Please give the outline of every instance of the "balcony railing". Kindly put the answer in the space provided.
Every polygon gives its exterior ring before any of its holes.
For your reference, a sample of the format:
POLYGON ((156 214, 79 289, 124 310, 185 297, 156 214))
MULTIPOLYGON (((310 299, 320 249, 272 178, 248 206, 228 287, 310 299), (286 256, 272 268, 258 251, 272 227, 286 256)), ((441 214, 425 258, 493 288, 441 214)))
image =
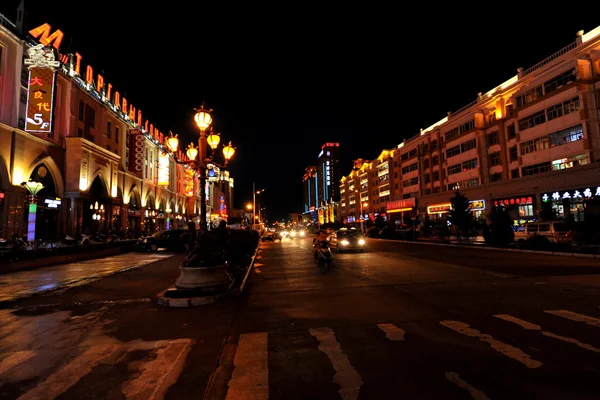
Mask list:
POLYGON ((539 62, 533 66, 527 69, 523 73, 523 77, 538 69, 557 59, 577 47, 577 42, 575 41, 543 60, 539 62))

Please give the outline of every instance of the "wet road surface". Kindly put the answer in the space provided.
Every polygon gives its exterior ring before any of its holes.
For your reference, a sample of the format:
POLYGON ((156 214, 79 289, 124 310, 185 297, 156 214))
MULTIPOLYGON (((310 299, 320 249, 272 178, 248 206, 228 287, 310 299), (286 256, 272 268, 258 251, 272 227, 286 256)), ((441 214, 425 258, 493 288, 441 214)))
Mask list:
POLYGON ((595 260, 375 241, 369 241, 370 251, 356 254, 336 254, 331 272, 320 271, 311 259, 308 239, 262 244, 247 291, 240 298, 197 308, 175 309, 155 305, 153 297, 176 280, 180 255, 67 290, 24 299, 0 311, 0 398, 123 399, 432 399, 597 399, 600 386, 600 262, 595 260))
POLYGON ((77 285, 88 283, 92 280, 122 271, 142 266, 172 256, 172 254, 142 253, 132 253, 62 264, 37 269, 0 274, 0 303, 19 299, 25 297, 77 285))

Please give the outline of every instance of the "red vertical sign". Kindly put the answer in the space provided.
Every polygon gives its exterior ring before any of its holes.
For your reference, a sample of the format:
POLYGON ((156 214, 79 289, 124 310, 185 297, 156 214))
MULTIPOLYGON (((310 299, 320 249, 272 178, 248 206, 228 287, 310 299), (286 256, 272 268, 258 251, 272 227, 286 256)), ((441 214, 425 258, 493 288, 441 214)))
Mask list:
POLYGON ((129 171, 139 177, 143 177, 144 162, 145 140, 144 136, 139 129, 131 129, 129 133, 129 138, 130 142, 129 147, 129 154, 130 158, 129 163, 129 171))

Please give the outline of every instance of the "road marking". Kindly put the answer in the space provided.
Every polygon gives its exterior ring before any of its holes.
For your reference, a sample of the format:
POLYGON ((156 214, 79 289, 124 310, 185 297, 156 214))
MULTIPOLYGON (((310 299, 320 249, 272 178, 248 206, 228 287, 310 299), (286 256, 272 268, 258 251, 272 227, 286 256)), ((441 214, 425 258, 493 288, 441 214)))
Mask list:
POLYGON ((478 400, 489 400, 489 398, 481 391, 473 387, 473 386, 461 379, 459 375, 455 372, 450 371, 445 373, 446 378, 457 386, 468 391, 471 395, 473 399, 478 400))
POLYGON ((517 324, 527 330, 532 330, 539 331, 542 335, 553 338, 569 343, 577 345, 579 347, 593 352, 600 353, 600 349, 588 344, 580 342, 576 339, 559 335, 546 331, 542 330, 541 326, 534 324, 506 314, 502 314, 498 315, 494 315, 494 317, 517 324))
POLYGON ((377 324, 377 325, 382 331, 386 333, 386 337, 390 340, 397 341, 404 341, 405 331, 392 324, 377 324))
POLYGON ((457 332, 469 336, 479 338, 480 341, 487 343, 495 350, 507 356, 508 357, 520 362, 528 368, 537 368, 543 365, 541 361, 534 360, 527 354, 521 350, 508 344, 497 340, 488 334, 483 334, 477 330, 472 328, 468 324, 458 321, 451 321, 448 320, 444 321, 440 321, 440 324, 457 332))
MULTIPOLYGON (((145 363, 137 378, 126 383, 122 388, 122 392, 127 399, 162 399, 164 396, 168 387, 174 383, 181 372, 184 361, 192 341, 189 339, 180 339, 171 341, 160 341, 156 343, 154 347, 159 349, 156 352, 156 358, 149 362, 145 363)), ((129 351, 137 350, 137 346, 133 346, 129 351)))
POLYGON ((18 400, 54 399, 58 397, 88 373, 102 360, 108 357, 116 351, 120 346, 118 345, 99 345, 92 347, 67 364, 58 371, 50 376, 44 381, 18 398, 18 400))
POLYGON ((234 367, 227 394, 226 399, 231 400, 242 400, 246 399, 259 400, 267 400, 269 395, 268 376, 268 352, 267 345, 268 335, 265 331, 261 333, 241 334, 234 359, 234 367))
POLYGON ((583 322, 591 326, 600 327, 600 319, 593 317, 573 312, 566 310, 547 310, 543 312, 578 322, 583 322))
POLYGON ((19 351, 10 354, 4 359, 0 362, 0 376, 12 368, 28 360, 36 355, 36 353, 32 351, 19 351))
POLYGON ((339 342, 336 340, 335 333, 329 328, 309 329, 311 335, 319 341, 319 350, 326 354, 332 363, 333 367, 336 372, 333 381, 340 386, 339 393, 343 400, 352 400, 358 398, 359 390, 363 383, 361 378, 357 371, 353 368, 348 359, 341 349, 339 342))

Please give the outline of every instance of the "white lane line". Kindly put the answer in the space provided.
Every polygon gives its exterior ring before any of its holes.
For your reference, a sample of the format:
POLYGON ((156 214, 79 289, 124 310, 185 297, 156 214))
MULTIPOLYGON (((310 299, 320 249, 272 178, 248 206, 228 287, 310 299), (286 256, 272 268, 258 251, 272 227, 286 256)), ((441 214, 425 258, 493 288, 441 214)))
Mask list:
POLYGON ((532 359, 528 354, 517 348, 495 339, 490 334, 484 334, 475 329, 471 328, 468 324, 458 321, 448 321, 441 321, 440 324, 457 332, 465 335, 478 338, 481 341, 487 343, 495 350, 507 356, 508 357, 520 362, 528 368, 537 368, 543 365, 542 362, 532 359))
POLYGON ((457 386, 468 391, 471 395, 473 399, 478 400, 489 400, 489 398, 481 391, 473 387, 473 386, 461 379, 459 375, 455 372, 450 371, 445 373, 446 378, 457 386))
POLYGON ((247 399, 258 400, 267 400, 269 395, 268 376, 268 352, 267 345, 268 335, 265 331, 261 333, 241 334, 234 359, 234 368, 230 382, 226 398, 228 400, 243 400, 247 399))
MULTIPOLYGON (((139 374, 135 379, 128 382, 122 387, 122 392, 126 399, 162 399, 170 385, 175 382, 182 368, 175 369, 178 364, 183 364, 191 343, 191 339, 180 339, 171 341, 159 341, 154 346, 159 349, 156 352, 156 358, 151 361, 144 364, 142 369, 139 374), (171 383, 166 386, 165 383, 171 383)), ((133 346, 129 351, 136 350, 137 346, 133 346)))
POLYGON ((363 382, 360 376, 350 363, 347 356, 343 352, 340 345, 335 336, 335 333, 329 328, 309 329, 311 335, 319 341, 319 350, 326 354, 332 363, 333 367, 336 372, 333 381, 340 386, 339 393, 343 400, 354 400, 358 398, 360 388, 363 382))
POLYGON ((67 364, 61 369, 50 376, 44 381, 18 398, 18 400, 54 399, 58 397, 88 373, 102 360, 108 357, 116 351, 120 346, 118 345, 99 345, 92 347, 67 364))
POLYGON ((506 314, 502 314, 498 315, 494 315, 494 317, 510 322, 512 322, 522 327, 527 330, 532 330, 539 331, 542 335, 553 338, 569 343, 577 345, 579 347, 593 352, 600 353, 600 349, 588 344, 580 342, 576 339, 559 335, 546 331, 542 330, 541 326, 534 324, 506 314))
POLYGON ((582 322, 595 327, 600 327, 600 319, 593 317, 573 312, 566 310, 547 310, 543 312, 578 322, 582 322))
POLYGON ((385 332, 386 336, 389 340, 396 341, 404 341, 405 331, 399 328, 393 324, 377 324, 378 327, 384 332, 385 332))
POLYGON ((12 368, 22 363, 35 356, 37 352, 29 351, 19 351, 10 354, 4 359, 0 362, 0 376, 12 368))

